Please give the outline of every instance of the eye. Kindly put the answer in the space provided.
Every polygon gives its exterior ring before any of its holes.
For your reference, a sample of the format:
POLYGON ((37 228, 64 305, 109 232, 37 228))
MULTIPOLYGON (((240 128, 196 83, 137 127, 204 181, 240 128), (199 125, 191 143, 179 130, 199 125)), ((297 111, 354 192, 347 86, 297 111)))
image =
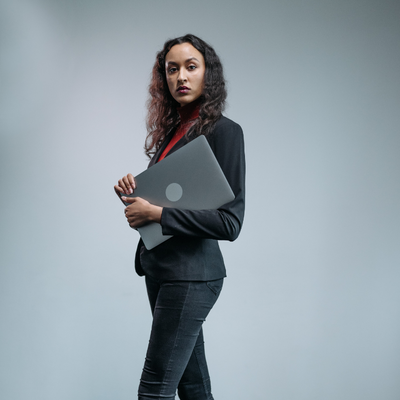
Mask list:
POLYGON ((187 68, 190 70, 193 70, 197 68, 195 65, 191 65, 187 68))
POLYGON ((177 71, 177 68, 176 67, 172 67, 167 70, 168 74, 171 74, 177 71))

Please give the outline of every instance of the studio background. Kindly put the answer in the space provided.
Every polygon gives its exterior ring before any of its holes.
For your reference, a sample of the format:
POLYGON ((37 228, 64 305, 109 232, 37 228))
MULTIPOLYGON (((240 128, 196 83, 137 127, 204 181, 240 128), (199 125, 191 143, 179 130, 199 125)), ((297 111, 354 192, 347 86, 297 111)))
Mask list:
POLYGON ((222 294, 204 326, 209 365, 215 400, 398 400, 400 396, 400 210, 400 3, 396 0, 324 0, 208 1, 0 0, 0 172, 1 176, 0 365, 0 398, 6 400, 122 400, 135 399, 150 330, 151 318, 143 281, 134 273, 133 258, 138 236, 127 224, 112 185, 129 171, 136 175, 148 165, 143 152, 147 90, 155 55, 166 39, 192 32, 213 45, 223 62, 228 83, 228 106, 225 114, 242 126, 245 134, 247 162, 247 208, 243 231, 237 242, 221 244, 229 273, 222 294))

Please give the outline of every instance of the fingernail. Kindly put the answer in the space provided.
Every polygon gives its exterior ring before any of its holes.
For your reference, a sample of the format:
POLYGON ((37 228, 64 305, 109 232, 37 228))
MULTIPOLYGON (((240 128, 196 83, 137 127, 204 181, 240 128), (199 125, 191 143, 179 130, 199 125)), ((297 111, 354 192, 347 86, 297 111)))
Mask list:
POLYGON ((128 199, 124 196, 122 196, 122 199, 124 200, 128 199))

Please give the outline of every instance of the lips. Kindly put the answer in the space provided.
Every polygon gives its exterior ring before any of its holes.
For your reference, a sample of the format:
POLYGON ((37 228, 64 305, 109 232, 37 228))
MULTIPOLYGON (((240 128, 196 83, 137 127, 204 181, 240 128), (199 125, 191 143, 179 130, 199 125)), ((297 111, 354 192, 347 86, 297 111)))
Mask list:
POLYGON ((177 90, 177 92, 182 93, 188 93, 188 92, 190 89, 188 87, 184 86, 179 86, 177 90))

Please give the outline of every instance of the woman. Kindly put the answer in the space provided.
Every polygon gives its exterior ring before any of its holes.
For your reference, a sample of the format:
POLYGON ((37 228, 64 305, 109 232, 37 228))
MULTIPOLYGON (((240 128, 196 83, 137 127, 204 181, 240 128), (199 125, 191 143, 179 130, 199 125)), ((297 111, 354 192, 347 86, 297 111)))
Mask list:
MULTIPOLYGON (((166 42, 163 49, 158 53, 152 75, 147 123, 148 133, 144 151, 151 159, 150 166, 177 150, 199 135, 205 135, 235 195, 235 199, 216 210, 183 210, 156 206, 140 198, 121 197, 131 204, 125 208, 125 214, 130 226, 136 228, 151 222, 161 223, 163 235, 174 235, 171 239, 148 251, 140 239, 135 258, 135 269, 140 276, 145 275, 147 290, 153 315, 152 331, 139 389, 139 400, 174 399, 177 388, 180 400, 208 400, 213 399, 204 351, 202 324, 218 297, 226 274, 224 263, 217 240, 235 240, 240 232, 244 215, 244 191, 245 169, 243 134, 239 125, 222 116, 226 97, 225 83, 221 63, 213 48, 197 37, 189 34, 166 42)), ((118 181, 115 190, 123 195, 133 193, 136 186, 133 175, 129 174, 118 181)))

